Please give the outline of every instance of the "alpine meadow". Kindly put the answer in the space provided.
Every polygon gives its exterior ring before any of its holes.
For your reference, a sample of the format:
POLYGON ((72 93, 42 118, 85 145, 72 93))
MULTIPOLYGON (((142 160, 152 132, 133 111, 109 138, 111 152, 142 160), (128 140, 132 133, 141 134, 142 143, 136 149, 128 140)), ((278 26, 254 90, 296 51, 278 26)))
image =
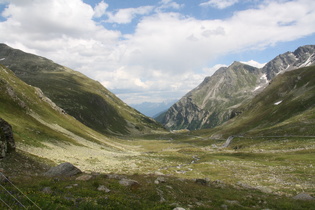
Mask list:
POLYGON ((193 1, 171 0, 152 1, 90 0, 49 0, 36 1, 0 0, 0 209, 166 209, 172 210, 215 209, 302 209, 315 209, 315 27, 315 2, 310 0, 243 1, 235 0, 203 0, 193 1))

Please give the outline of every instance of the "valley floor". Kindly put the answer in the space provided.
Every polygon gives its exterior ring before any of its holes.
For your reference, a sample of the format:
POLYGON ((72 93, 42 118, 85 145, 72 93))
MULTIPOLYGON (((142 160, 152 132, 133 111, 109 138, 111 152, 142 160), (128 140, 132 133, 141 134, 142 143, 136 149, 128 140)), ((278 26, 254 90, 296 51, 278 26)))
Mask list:
MULTIPOLYGON (((100 148, 100 144, 88 142, 77 145, 64 144, 58 145, 47 144, 43 147, 35 149, 22 144, 17 147, 33 157, 44 157, 57 163, 70 162, 86 173, 103 174, 94 177, 93 181, 78 184, 89 189, 86 196, 92 199, 95 193, 96 199, 105 199, 101 203, 112 202, 116 201, 128 209, 126 205, 132 199, 147 199, 144 209, 154 208, 161 209, 170 209, 180 206, 190 209, 207 208, 214 207, 220 209, 231 207, 236 209, 247 208, 309 209, 313 208, 315 201, 296 201, 291 198, 302 192, 315 198, 315 137, 262 137, 250 138, 240 137, 234 138, 228 148, 222 148, 225 142, 224 140, 212 140, 201 137, 191 136, 187 133, 179 134, 160 134, 139 136, 126 139, 116 139, 116 149, 100 148), (104 179, 105 175, 109 173, 122 175, 137 180, 140 184, 139 189, 128 189, 125 193, 122 187, 117 185, 118 180, 104 179), (114 193, 105 196, 93 191, 96 185, 106 184, 114 193), (154 183, 158 176, 167 180, 163 185, 154 183), (194 180, 203 180, 199 184, 194 180)), ((64 185, 71 185, 77 183, 74 178, 64 180, 54 184, 46 178, 41 178, 39 183, 27 186, 18 181, 25 178, 18 178, 15 174, 17 184, 23 188, 32 187, 36 188, 32 195, 45 185, 53 186, 61 192, 58 199, 53 195, 39 195, 48 197, 52 200, 57 199, 63 200, 67 194, 64 185)), ((70 193, 74 197, 84 197, 81 187, 77 193, 73 188, 70 193)), ((10 172, 4 162, 0 162, 4 171, 10 172)), ((10 177, 17 171, 11 171, 10 177)), ((35 173, 40 177, 40 170, 35 173)), ((69 203, 74 204, 73 198, 69 203)), ((28 177, 34 177, 31 173, 28 177)), ((42 171, 48 170, 44 167, 42 171)), ((32 165, 30 162, 25 165, 32 165)))

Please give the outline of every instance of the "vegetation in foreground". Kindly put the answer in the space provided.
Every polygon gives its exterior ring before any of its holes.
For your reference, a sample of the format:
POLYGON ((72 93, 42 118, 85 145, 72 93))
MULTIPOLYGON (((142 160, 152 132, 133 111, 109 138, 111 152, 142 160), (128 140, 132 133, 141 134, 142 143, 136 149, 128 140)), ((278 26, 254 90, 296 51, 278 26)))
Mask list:
MULTIPOLYGON (((228 186, 212 183, 208 185, 203 185, 192 180, 181 180, 171 177, 165 177, 165 183, 155 184, 156 176, 148 175, 135 175, 127 177, 139 182, 139 186, 129 187, 120 185, 118 180, 114 179, 110 179, 105 175, 98 175, 88 181, 77 181, 73 178, 69 179, 51 179, 39 177, 30 180, 26 178, 12 181, 34 203, 31 202, 13 187, 8 184, 2 185, 10 192, 22 203, 20 204, 13 200, 11 196, 5 193, 1 192, 1 198, 14 209, 21 209, 21 204, 30 209, 38 209, 36 205, 43 209, 172 209, 176 207, 181 207, 187 209, 211 209, 209 208, 222 209, 227 208, 234 209, 311 209, 315 203, 311 201, 298 201, 282 196, 277 196, 260 192, 256 190, 238 189, 228 186), (101 186, 105 186, 111 191, 107 192, 99 190, 101 186)), ((0 205, 2 209, 7 208, 2 201, 0 205)))
MULTIPOLYGON (((190 136, 188 134, 173 135, 169 140, 170 135, 143 136, 129 141, 125 140, 125 144, 140 145, 143 152, 138 158, 137 167, 131 167, 125 170, 126 174, 119 174, 113 169, 114 174, 96 173, 91 172, 92 178, 86 181, 79 181, 75 179, 79 176, 68 178, 63 177, 51 178, 41 176, 53 163, 24 153, 20 151, 0 161, 0 167, 9 178, 19 189, 42 209, 172 209, 176 207, 181 207, 188 209, 313 209, 315 200, 304 201, 291 198, 300 193, 304 192, 314 197, 315 193, 315 181, 313 177, 315 173, 314 138, 283 137, 279 138, 235 138, 227 149, 221 148, 223 141, 208 140, 190 136), (127 179, 133 180, 138 183, 127 187, 119 184, 120 179, 127 179), (104 186, 107 190, 101 191, 99 186, 104 186)), ((14 195, 25 206, 30 209, 39 209, 7 181, 1 185, 14 195)), ((16 210, 22 207, 1 187, 1 208, 6 208, 4 201, 16 210)))

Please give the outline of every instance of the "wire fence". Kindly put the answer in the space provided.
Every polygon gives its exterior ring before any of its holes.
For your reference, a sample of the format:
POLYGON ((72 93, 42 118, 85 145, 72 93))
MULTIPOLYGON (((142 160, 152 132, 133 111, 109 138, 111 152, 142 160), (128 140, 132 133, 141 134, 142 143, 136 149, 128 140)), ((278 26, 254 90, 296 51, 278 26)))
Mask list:
POLYGON ((42 209, 15 185, 1 172, 0 173, 0 184, 0 202, 3 204, 1 206, 8 209, 27 209, 31 206, 41 210, 42 209))

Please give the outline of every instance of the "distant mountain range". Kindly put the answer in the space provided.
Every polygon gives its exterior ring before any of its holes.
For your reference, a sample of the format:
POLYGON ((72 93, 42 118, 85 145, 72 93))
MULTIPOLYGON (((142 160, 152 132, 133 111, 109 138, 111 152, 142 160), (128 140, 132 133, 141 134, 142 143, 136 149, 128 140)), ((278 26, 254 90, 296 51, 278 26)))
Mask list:
POLYGON ((256 68, 239 62, 235 62, 228 67, 223 67, 217 70, 212 76, 208 77, 197 87, 188 93, 165 112, 156 118, 161 123, 171 130, 186 129, 192 130, 208 128, 213 128, 227 121, 239 113, 235 111, 245 103, 247 103, 268 86, 271 81, 279 74, 299 68, 310 66, 315 64, 315 45, 309 45, 300 47, 293 52, 289 52, 279 55, 269 62, 262 68, 256 68))
MULTIPOLYGON (((257 134, 284 135, 303 132, 306 134, 313 135, 310 128, 315 124, 313 118, 315 99, 314 83, 315 45, 308 45, 299 48, 293 52, 289 52, 279 55, 269 62, 262 68, 258 68, 239 62, 234 62, 228 67, 219 68, 211 77, 206 77, 202 83, 174 104, 165 112, 155 118, 171 130, 185 129, 194 130, 214 128, 206 131, 207 135, 218 137, 229 135, 241 135, 245 133, 257 134)), ((65 141, 73 141, 68 132, 94 141, 98 133, 105 135, 126 135, 165 131, 162 125, 145 115, 152 116, 171 105, 167 103, 158 104, 148 103, 136 105, 132 108, 123 102, 99 83, 77 72, 45 58, 14 49, 4 44, 0 44, 0 62, 1 72, 0 89, 1 97, 0 116, 14 127, 17 136, 24 140, 38 139, 38 135, 43 135, 41 139, 61 139, 65 141), (55 126, 63 130, 64 136, 54 130, 55 126)))
POLYGON ((16 76, 27 84, 39 88, 38 91, 41 92, 58 107, 85 125, 103 134, 113 134, 117 135, 139 133, 146 132, 158 129, 163 129, 161 125, 132 108, 123 102, 98 82, 93 80, 78 72, 55 63, 45 58, 24 52, 20 50, 14 49, 4 44, 0 44, 0 64, 9 71, 12 70, 16 76))
POLYGON ((144 102, 140 104, 130 104, 130 106, 134 108, 143 114, 150 117, 156 117, 163 112, 167 111, 177 100, 175 100, 171 101, 158 103, 148 102, 144 102))

